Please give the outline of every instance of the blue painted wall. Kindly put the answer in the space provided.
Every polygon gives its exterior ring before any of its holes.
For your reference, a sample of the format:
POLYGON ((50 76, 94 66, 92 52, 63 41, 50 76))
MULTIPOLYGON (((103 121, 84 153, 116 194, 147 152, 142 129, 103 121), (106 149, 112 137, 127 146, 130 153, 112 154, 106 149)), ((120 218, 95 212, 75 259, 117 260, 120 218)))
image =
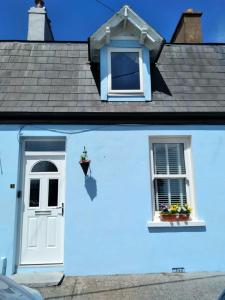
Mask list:
POLYGON ((1 265, 0 273, 3 271, 4 274, 4 261, 2 258, 7 257, 6 265, 7 263, 7 273, 10 274, 13 272, 14 258, 15 252, 15 244, 16 240, 15 231, 17 222, 16 221, 17 204, 16 195, 16 189, 11 189, 9 184, 14 184, 17 186, 18 175, 19 153, 19 144, 17 138, 18 131, 16 131, 14 125, 13 127, 5 125, 7 126, 0 126, 0 192, 0 267, 1 265))
MULTIPOLYGON (((65 208, 65 263, 64 270, 66 275, 79 275, 129 273, 170 272, 173 267, 184 267, 186 271, 225 271, 225 237, 224 233, 225 223, 225 184, 225 126, 178 126, 139 126, 46 126, 27 126, 21 132, 23 137, 30 136, 65 136, 67 140, 66 199, 65 208), (206 230, 199 228, 148 230, 147 223, 151 215, 151 193, 149 163, 149 143, 148 138, 152 135, 192 135, 192 151, 197 205, 200 219, 206 220, 206 230), (84 145, 87 149, 91 163, 92 177, 85 178, 78 162, 84 145), (48 129, 60 130, 60 132, 52 132, 48 129)), ((17 139, 19 126, 0 126, 0 157, 2 162, 3 174, 0 174, 0 257, 7 256, 7 274, 11 274, 14 266, 16 207, 16 191, 9 188, 10 183, 16 183, 18 178, 19 143, 17 139)))
POLYGON ((144 101, 151 101, 151 85, 150 62, 150 50, 145 47, 141 45, 138 41, 134 40, 129 41, 119 40, 112 40, 109 44, 105 46, 100 49, 100 63, 101 85, 101 100, 114 101, 137 101, 135 102, 144 101), (108 67, 109 69, 108 62, 108 48, 137 48, 142 49, 143 69, 143 75, 144 95, 138 96, 108 96, 108 67))

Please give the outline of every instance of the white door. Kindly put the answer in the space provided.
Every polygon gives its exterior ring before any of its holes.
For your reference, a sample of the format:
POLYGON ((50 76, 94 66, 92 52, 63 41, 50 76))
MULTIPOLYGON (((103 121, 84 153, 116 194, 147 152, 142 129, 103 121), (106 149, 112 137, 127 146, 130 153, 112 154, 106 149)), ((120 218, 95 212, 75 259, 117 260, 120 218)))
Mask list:
POLYGON ((49 156, 44 155, 42 156, 29 156, 25 157, 25 161, 24 174, 25 178, 24 182, 23 205, 24 203, 23 212, 22 235, 21 248, 21 255, 20 264, 54 264, 63 263, 64 235, 64 173, 65 161, 63 155, 49 157, 49 156))

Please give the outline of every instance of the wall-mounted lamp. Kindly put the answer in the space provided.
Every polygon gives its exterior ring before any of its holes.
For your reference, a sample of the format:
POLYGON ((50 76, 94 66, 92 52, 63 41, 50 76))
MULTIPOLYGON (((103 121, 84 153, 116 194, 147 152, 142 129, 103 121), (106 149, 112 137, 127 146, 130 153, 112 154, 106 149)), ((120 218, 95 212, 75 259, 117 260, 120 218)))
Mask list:
POLYGON ((80 158, 80 162, 79 162, 83 171, 86 177, 86 175, 87 175, 90 164, 91 161, 88 158, 87 151, 85 147, 84 148, 84 149, 82 153, 80 158))

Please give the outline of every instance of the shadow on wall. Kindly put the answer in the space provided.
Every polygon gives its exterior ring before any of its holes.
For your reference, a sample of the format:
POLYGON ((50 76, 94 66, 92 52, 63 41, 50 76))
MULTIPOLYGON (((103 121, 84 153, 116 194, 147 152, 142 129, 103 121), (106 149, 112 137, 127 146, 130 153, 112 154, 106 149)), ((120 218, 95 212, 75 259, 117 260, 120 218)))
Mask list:
POLYGON ((95 178, 91 176, 88 176, 88 174, 85 178, 85 187, 88 194, 92 202, 96 197, 97 195, 97 183, 95 178))
POLYGON ((206 232, 206 227, 204 226, 194 227, 196 226, 190 226, 186 227, 168 227, 162 228, 164 227, 152 228, 148 228, 149 233, 163 233, 168 232, 166 233, 179 232, 206 232))
POLYGON ((3 175, 3 170, 1 157, 0 159, 0 175, 3 175))

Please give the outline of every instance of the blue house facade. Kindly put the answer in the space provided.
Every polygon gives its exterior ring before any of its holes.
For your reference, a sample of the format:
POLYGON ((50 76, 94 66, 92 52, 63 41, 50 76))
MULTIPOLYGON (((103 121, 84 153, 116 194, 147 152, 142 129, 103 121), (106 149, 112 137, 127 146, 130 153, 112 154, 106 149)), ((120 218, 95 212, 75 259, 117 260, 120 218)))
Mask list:
POLYGON ((224 120, 225 90, 224 86, 225 72, 223 65, 225 46, 187 43, 178 44, 174 43, 166 44, 163 38, 126 5, 91 36, 88 43, 46 42, 48 34, 44 34, 45 40, 32 41, 32 14, 40 14, 40 22, 46 21, 46 10, 42 7, 31 8, 30 15, 29 42, 0 42, 1 63, 0 76, 0 139, 0 234, 1 238, 0 257, 0 272, 8 275, 21 272, 63 271, 67 275, 120 274, 162 272, 170 272, 175 268, 184 268, 186 272, 205 271, 223 271, 225 239, 222 231, 225 225, 224 212, 225 127, 224 120), (191 208, 191 215, 184 219, 163 220, 161 215, 163 206, 178 205, 191 208), (85 147, 90 165, 86 177, 80 165, 81 155, 85 147))

